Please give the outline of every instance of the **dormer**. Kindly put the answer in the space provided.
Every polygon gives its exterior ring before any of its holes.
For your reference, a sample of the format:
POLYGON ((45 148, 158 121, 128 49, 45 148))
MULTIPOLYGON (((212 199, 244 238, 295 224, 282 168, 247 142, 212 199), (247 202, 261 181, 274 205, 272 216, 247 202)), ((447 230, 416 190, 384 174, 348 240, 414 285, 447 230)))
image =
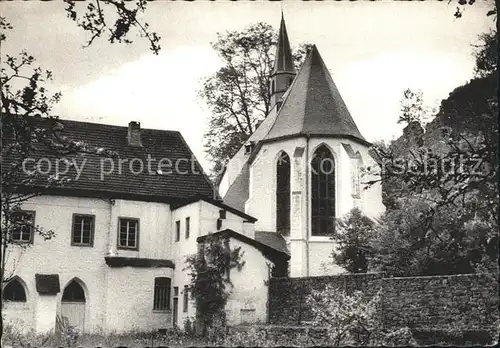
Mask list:
POLYGON ((255 147, 255 142, 251 141, 244 145, 245 151, 245 155, 250 155, 253 151, 255 147))

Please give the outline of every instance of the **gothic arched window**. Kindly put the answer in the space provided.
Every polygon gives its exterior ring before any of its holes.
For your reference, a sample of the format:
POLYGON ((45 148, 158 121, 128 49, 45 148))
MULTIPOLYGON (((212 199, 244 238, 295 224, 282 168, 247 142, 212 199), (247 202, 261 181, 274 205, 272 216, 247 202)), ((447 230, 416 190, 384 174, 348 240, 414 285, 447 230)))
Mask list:
POLYGON ((20 281, 18 279, 14 279, 8 283, 5 287, 2 292, 2 297, 4 301, 21 302, 26 302, 26 293, 24 288, 20 281))
POLYGON ((311 214, 312 236, 326 236, 332 234, 334 230, 335 208, 335 167, 334 158, 331 152, 326 146, 322 145, 315 152, 311 161, 311 200, 312 210, 311 214))
POLYGON ((84 302, 86 301, 85 297, 85 293, 81 285, 75 280, 73 280, 65 289, 63 293, 62 300, 64 302, 84 302))
POLYGON ((290 234, 290 162, 290 157, 284 152, 280 152, 277 162, 276 191, 276 228, 278 233, 287 236, 290 234))

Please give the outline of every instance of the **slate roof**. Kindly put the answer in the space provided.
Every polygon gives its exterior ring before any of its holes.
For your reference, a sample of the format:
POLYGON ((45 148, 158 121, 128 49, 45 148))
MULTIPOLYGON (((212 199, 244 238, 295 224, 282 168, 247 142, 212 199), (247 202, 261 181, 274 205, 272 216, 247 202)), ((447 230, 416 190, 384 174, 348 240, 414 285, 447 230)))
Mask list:
POLYGON ((278 249, 276 249, 261 242, 239 233, 233 230, 229 229, 224 230, 220 231, 210 234, 198 237, 196 241, 202 243, 211 236, 217 236, 230 237, 234 238, 254 247, 262 252, 264 256, 274 262, 278 260, 289 260, 290 256, 288 253, 278 249))
POLYGON ((287 254, 290 254, 286 244, 286 241, 283 236, 275 232, 259 231, 255 231, 255 238, 256 240, 273 248, 287 254))
POLYGON ((319 136, 331 136, 353 138, 363 143, 367 143, 359 131, 328 70, 315 45, 314 44, 301 69, 284 97, 284 101, 270 130, 262 141, 300 135, 319 136))
POLYGON ((282 13, 279 34, 274 64, 274 66, 271 75, 275 74, 279 72, 294 72, 295 70, 290 46, 289 42, 285 23, 283 15, 283 11, 282 13))
MULTIPOLYGON (((83 168, 81 176, 76 180, 76 169, 71 169, 66 176, 73 178, 72 182, 50 189, 47 193, 95 196, 154 201, 181 200, 194 195, 200 195, 213 198, 214 190, 210 181, 203 171, 181 134, 176 131, 149 129, 141 129, 141 137, 142 147, 128 145, 127 137, 128 127, 67 120, 58 120, 64 127, 60 134, 73 140, 82 141, 90 145, 117 152, 122 161, 121 172, 118 159, 105 158, 96 155, 68 156, 70 160, 75 160, 77 164, 83 168), (160 159, 169 159, 164 161, 163 173, 158 174, 157 170, 160 159), (148 171, 148 158, 151 158, 150 171, 148 171), (110 174, 104 175, 101 169, 108 170, 110 174), (141 162, 144 168, 140 172, 141 162), (177 162, 178 170, 174 169, 177 162), (133 166, 129 165, 133 159, 133 166), (113 164, 114 170, 110 171, 113 164)), ((53 165, 56 158, 48 148, 42 148, 31 156, 36 160, 43 157, 48 157, 53 165)))
POLYGON ((250 173, 248 164, 245 164, 239 174, 230 186, 224 196, 224 201, 227 205, 231 206, 236 209, 243 211, 245 210, 245 203, 249 196, 249 189, 248 185, 249 179, 249 173, 250 173))
POLYGON ((222 201, 212 199, 200 195, 196 195, 183 200, 180 203, 172 204, 170 208, 172 210, 174 210, 192 203, 202 200, 208 203, 218 207, 221 209, 226 210, 236 215, 245 219, 249 222, 253 223, 257 221, 257 218, 253 217, 234 207, 223 203, 222 201))

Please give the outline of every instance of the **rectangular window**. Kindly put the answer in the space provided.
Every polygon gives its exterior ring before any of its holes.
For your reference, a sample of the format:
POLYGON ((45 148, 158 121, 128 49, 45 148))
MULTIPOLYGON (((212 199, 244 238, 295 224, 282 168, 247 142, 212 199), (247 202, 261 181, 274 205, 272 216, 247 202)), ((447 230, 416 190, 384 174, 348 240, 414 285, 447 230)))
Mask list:
POLYGON ((93 246, 94 232, 94 221, 95 217, 93 215, 89 215, 73 214, 72 234, 71 245, 80 246, 93 246))
POLYGON ((222 219, 226 219, 226 210, 219 210, 219 218, 222 219))
POLYGON ((119 218, 119 233, 118 248, 125 249, 131 249, 136 250, 138 249, 139 235, 139 219, 123 218, 119 218))
POLYGON ((183 302, 183 312, 187 312, 188 311, 188 307, 189 295, 188 297, 189 291, 187 284, 185 287, 184 285, 183 302))
POLYGON ((33 243, 35 212, 33 211, 16 211, 11 214, 12 233, 11 238, 12 241, 18 243, 33 243))
POLYGON ((190 217, 187 217, 185 220, 185 238, 188 239, 190 234, 190 217))
POLYGON ((177 243, 180 239, 180 231, 181 227, 180 224, 180 220, 176 221, 176 233, 175 240, 177 243))
POLYGON ((179 293, 179 288, 178 287, 174 287, 174 297, 178 297, 179 293))
POLYGON ((360 191, 360 166, 359 159, 356 159, 351 161, 351 182, 352 194, 355 198, 359 198, 361 192, 360 191))
POLYGON ((352 188, 352 195, 356 197, 359 197, 360 195, 360 182, 359 173, 357 170, 353 170, 352 174, 351 172, 352 188))
POLYGON ((154 285, 154 305, 153 310, 165 311, 170 309, 170 297, 171 279, 166 277, 155 278, 154 285))

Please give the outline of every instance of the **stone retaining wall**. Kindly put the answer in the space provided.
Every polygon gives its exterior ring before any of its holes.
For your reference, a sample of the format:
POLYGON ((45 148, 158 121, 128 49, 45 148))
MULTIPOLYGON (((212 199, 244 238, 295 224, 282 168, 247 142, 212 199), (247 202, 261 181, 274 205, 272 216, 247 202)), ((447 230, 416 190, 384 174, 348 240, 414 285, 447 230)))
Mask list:
POLYGON ((496 276, 485 274, 472 274, 422 277, 385 278, 383 274, 358 274, 356 275, 342 275, 322 277, 294 278, 272 278, 269 285, 269 323, 275 325, 299 325, 306 324, 311 318, 311 314, 305 303, 307 295, 314 289, 321 289, 327 284, 331 284, 348 292, 359 290, 370 296, 382 290, 381 319, 385 328, 396 328, 405 327, 423 329, 440 329, 467 330, 481 329, 493 326, 498 318, 498 284, 496 276))

